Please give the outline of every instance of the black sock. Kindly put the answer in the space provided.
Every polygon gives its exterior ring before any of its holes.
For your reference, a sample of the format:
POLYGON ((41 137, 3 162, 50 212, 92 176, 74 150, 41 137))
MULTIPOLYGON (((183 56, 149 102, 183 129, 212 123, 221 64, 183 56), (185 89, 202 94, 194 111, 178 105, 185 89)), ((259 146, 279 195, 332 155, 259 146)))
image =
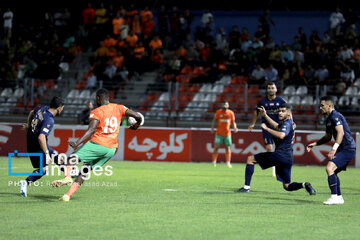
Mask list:
POLYGON ((330 175, 332 176, 328 176, 328 181, 329 187, 331 191, 332 196, 333 195, 337 195, 337 178, 335 174, 330 175))
POLYGON ((300 189, 303 188, 303 184, 301 183, 296 182, 292 182, 292 184, 291 182, 286 190, 289 191, 295 191, 300 189))
POLYGON ((251 179, 254 172, 254 165, 248 164, 246 165, 245 176, 245 185, 250 186, 251 179))
MULTIPOLYGON (((28 184, 29 186, 31 182, 34 182, 41 178, 43 175, 41 176, 28 176, 28 178, 26 180, 28 184)), ((40 171, 40 169, 37 169, 32 172, 34 173, 39 173, 40 171)))
POLYGON ((340 180, 338 176, 336 176, 337 180, 337 195, 343 195, 341 194, 340 185, 340 180))

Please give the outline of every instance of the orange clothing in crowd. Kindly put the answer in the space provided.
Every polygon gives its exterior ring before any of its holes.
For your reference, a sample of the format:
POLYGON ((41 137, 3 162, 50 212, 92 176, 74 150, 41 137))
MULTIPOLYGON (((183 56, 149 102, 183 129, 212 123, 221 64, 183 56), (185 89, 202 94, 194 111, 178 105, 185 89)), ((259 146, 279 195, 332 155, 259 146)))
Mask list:
POLYGON ((118 141, 117 139, 122 116, 126 116, 125 115, 127 108, 123 105, 111 103, 103 105, 91 111, 89 118, 90 121, 94 119, 98 120, 99 123, 91 139, 91 141, 97 144, 110 148, 118 148, 118 141))
POLYGON ((235 116, 233 111, 228 109, 224 112, 222 109, 218 109, 220 110, 217 110, 215 115, 214 117, 217 121, 217 127, 216 134, 220 136, 225 137, 231 136, 231 132, 230 127, 231 122, 235 121, 235 116))
POLYGON ((108 52, 107 55, 107 56, 111 58, 117 56, 117 51, 115 47, 111 47, 108 52))
POLYGON ((154 50, 162 47, 162 43, 161 39, 152 39, 149 44, 150 48, 154 50))
POLYGON ((124 23, 124 19, 121 17, 117 18, 114 18, 112 21, 113 27, 113 31, 114 35, 119 35, 120 33, 120 29, 121 25, 125 24, 124 23))
POLYGON ((132 48, 136 46, 136 44, 138 41, 138 36, 135 34, 131 35, 128 35, 126 38, 126 42, 128 43, 129 47, 133 47, 132 48))
POLYGON ((154 21, 150 19, 150 20, 143 22, 143 34, 148 37, 151 36, 152 33, 155 26, 155 22, 154 21))
POLYGON ((147 16, 149 16, 150 19, 153 19, 153 13, 149 10, 142 10, 139 15, 142 23, 143 23, 147 20, 147 16))

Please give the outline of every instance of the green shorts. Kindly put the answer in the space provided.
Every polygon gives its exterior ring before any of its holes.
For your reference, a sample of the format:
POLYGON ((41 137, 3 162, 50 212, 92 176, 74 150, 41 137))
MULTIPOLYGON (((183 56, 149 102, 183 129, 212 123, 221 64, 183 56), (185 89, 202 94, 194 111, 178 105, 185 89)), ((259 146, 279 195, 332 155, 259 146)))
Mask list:
POLYGON ((226 137, 220 136, 216 134, 215 135, 215 145, 219 145, 224 144, 225 146, 229 146, 233 143, 232 142, 231 136, 226 137))
POLYGON ((100 166, 102 166, 109 160, 113 157, 116 151, 116 148, 110 148, 103 146, 102 146, 91 141, 88 141, 87 143, 82 146, 74 152, 78 155, 79 160, 84 163, 87 163, 91 165, 91 167, 100 166))

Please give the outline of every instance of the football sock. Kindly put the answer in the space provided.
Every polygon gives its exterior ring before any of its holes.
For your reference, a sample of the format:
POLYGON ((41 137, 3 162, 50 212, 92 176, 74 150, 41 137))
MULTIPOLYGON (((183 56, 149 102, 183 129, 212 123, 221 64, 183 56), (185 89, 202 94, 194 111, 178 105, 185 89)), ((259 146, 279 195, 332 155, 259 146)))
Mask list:
POLYGON ((328 176, 328 181, 329 187, 331 191, 332 196, 333 195, 337 195, 337 178, 335 174, 330 175, 332 176, 328 176))
POLYGON ((215 163, 216 163, 218 155, 218 152, 213 152, 212 157, 212 162, 215 163))
MULTIPOLYGON (((28 178, 26 178, 26 180, 29 186, 31 182, 34 182, 41 178, 43 175, 41 176, 28 176, 28 178)), ((39 173, 40 171, 40 169, 37 169, 32 172, 34 173, 39 173)))
POLYGON ((245 174, 245 185, 250 186, 251 179, 254 172, 254 165, 250 164, 248 164, 246 165, 245 174))
POLYGON ((65 168, 65 173, 64 171, 65 178, 71 178, 71 172, 72 168, 71 165, 66 165, 65 168))
POLYGON ((80 186, 77 182, 73 182, 69 190, 66 194, 67 195, 70 197, 77 191, 80 186))
POLYGON ((303 188, 303 183, 293 182, 292 183, 291 182, 286 190, 289 191, 295 191, 300 189, 303 188))
POLYGON ((339 195, 339 196, 343 194, 341 194, 340 185, 340 180, 338 176, 336 176, 337 180, 337 195, 339 195))
POLYGON ((231 152, 229 151, 225 153, 226 161, 227 164, 230 164, 231 158, 231 152))

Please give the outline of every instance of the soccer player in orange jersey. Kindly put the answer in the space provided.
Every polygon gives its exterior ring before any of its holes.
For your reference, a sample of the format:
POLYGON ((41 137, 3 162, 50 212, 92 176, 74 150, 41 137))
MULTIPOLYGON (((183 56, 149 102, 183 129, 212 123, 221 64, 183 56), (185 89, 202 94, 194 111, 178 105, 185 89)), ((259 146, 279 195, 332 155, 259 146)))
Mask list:
POLYGON ((96 93, 96 102, 99 107, 91 111, 89 119, 90 121, 89 126, 85 133, 75 142, 69 142, 69 144, 72 148, 77 149, 74 153, 78 155, 79 160, 84 163, 77 177, 67 193, 58 200, 69 201, 71 197, 77 190, 85 180, 87 174, 89 174, 89 166, 92 169, 97 166, 103 166, 106 162, 112 158, 115 153, 118 146, 117 136, 118 137, 120 123, 123 116, 135 118, 137 122, 129 127, 135 131, 143 120, 141 115, 128 108, 123 105, 111 103, 109 101, 109 92, 105 89, 99 89, 96 93), (83 142, 90 138, 91 137, 90 141, 78 148, 83 142))
POLYGON ((229 110, 229 103, 224 101, 222 108, 217 111, 212 122, 211 133, 215 133, 214 132, 215 123, 217 122, 217 128, 215 136, 215 145, 214 150, 212 156, 212 162, 215 168, 216 164, 218 155, 218 149, 221 144, 225 144, 226 152, 225 154, 227 166, 232 169, 231 163, 230 165, 231 159, 231 146, 232 142, 231 135, 230 124, 232 123, 233 128, 237 133, 237 126, 235 122, 235 118, 233 110, 229 110))

